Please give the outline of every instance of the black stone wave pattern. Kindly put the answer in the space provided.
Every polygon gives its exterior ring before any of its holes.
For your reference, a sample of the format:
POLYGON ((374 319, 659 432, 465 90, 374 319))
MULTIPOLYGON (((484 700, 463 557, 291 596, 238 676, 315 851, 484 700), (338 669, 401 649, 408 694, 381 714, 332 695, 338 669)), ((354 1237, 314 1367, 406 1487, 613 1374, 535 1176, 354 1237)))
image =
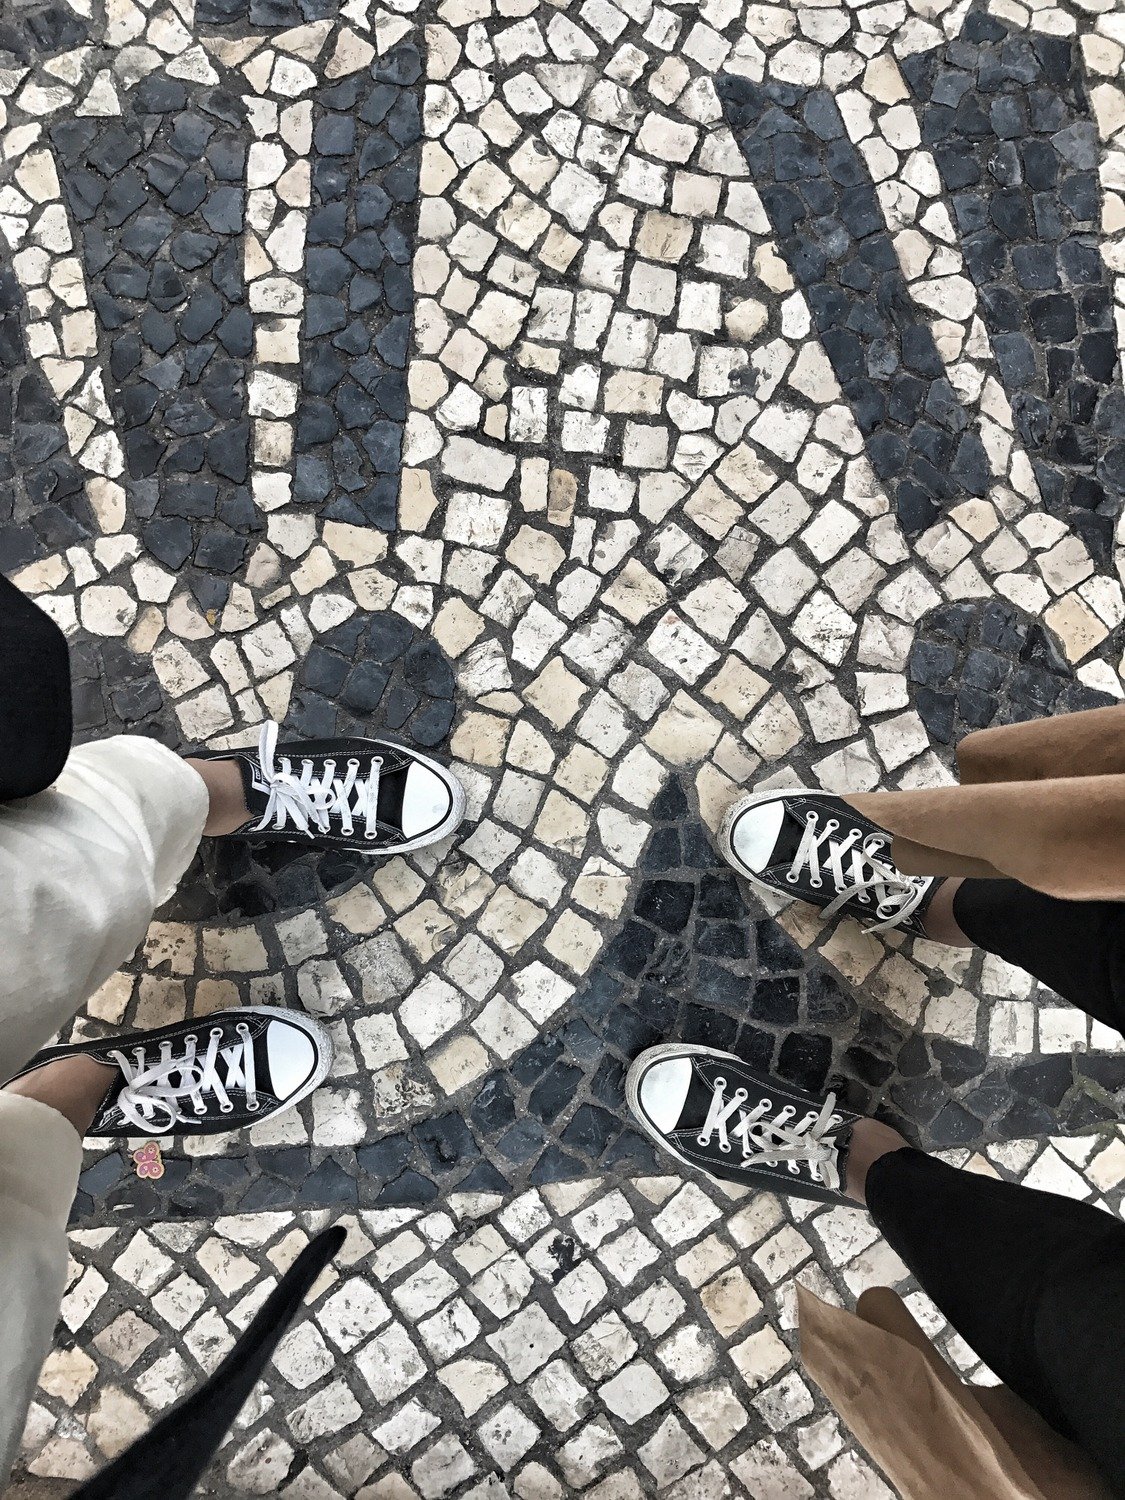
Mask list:
POLYGON ((419 52, 404 41, 364 73, 318 90, 313 97, 312 205, 307 227, 306 274, 307 297, 302 332, 302 396, 297 417, 294 499, 318 506, 326 518, 391 531, 397 526, 400 467, 407 400, 406 371, 414 301, 412 271, 420 161, 421 116, 416 85, 423 72, 419 52))
POLYGON ((254 341, 242 270, 242 238, 246 208, 244 107, 236 87, 191 88, 165 75, 151 75, 130 92, 120 120, 72 118, 54 123, 49 134, 71 216, 79 233, 105 361, 107 392, 126 458, 129 509, 144 546, 166 569, 184 573, 203 611, 221 609, 229 595, 231 578, 244 564, 250 537, 264 528, 249 490, 250 438, 246 382, 254 341))
POLYGON ((1120 1054, 1061 1054, 1029 1059, 994 1059, 975 1047, 910 1031, 793 942, 778 923, 756 914, 754 900, 720 859, 678 781, 672 781, 652 805, 653 831, 637 872, 634 896, 622 924, 587 981, 548 1032, 473 1089, 470 1098, 402 1131, 353 1149, 288 1148, 193 1160, 167 1155, 165 1178, 156 1183, 138 1181, 123 1155, 111 1154, 82 1173, 74 1216, 83 1222, 346 1205, 366 1207, 427 1204, 456 1191, 510 1192, 592 1174, 667 1171, 670 1163, 629 1125, 623 1080, 632 1058, 650 1045, 676 1038, 734 1051, 756 1066, 817 1090, 831 1083, 857 1109, 877 1112, 926 1148, 978 1147, 989 1141, 1087 1130, 1119 1115, 1116 1096, 1125 1086, 1125 1058, 1120 1054))
POLYGON ((987 493, 993 478, 984 446, 950 383, 928 322, 920 313, 908 289, 867 165, 850 139, 831 92, 780 83, 757 84, 741 77, 724 74, 715 81, 726 117, 748 163, 783 256, 808 300, 814 325, 865 441, 868 457, 893 500, 902 530, 911 535, 930 527, 948 504, 987 493))
POLYGON ((1111 557, 1115 523, 1125 495, 1125 398, 1121 386, 1111 278, 1100 253, 1099 139, 1083 77, 1077 39, 1020 31, 980 10, 969 12, 959 36, 942 47, 903 59, 900 66, 920 110, 922 145, 932 152, 952 206, 966 267, 979 293, 980 306, 1022 442, 1032 462, 1047 511, 1068 521, 1100 562, 1111 557))

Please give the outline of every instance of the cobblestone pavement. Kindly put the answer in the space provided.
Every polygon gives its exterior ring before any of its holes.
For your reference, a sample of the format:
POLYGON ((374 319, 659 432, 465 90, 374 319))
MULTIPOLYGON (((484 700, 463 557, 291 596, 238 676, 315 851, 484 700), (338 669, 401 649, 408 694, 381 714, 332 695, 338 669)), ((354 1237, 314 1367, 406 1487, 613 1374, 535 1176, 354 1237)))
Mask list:
MULTIPOLYGON (((713 1042, 818 1088, 828 1077, 950 1159, 1120 1208, 1125 1152, 1117 1127, 1125 1044, 1003 963, 763 907, 717 859, 711 833, 739 787, 810 783, 850 790, 947 782, 955 741, 972 728, 1120 699, 1124 609, 1115 532, 1125 486, 1125 416, 1115 323, 1125 305, 1125 21, 1110 0, 1067 5, 609 0, 62 0, 6 10, 0 30, 0 355, 0 564, 73 634, 80 733, 147 732, 178 748, 248 743, 270 716, 303 734, 389 729, 452 759, 470 797, 463 838, 374 868, 343 855, 209 850, 78 1026, 97 1035, 250 1002, 301 1005, 327 1020, 338 1044, 335 1076, 303 1108, 244 1135, 179 1141, 159 1182, 138 1180, 124 1151, 90 1153, 75 1209, 73 1281, 29 1424, 23 1463, 34 1475, 88 1474, 217 1361, 313 1228, 343 1221, 349 1245, 217 1461, 207 1492, 221 1496, 471 1496, 876 1497, 891 1494, 793 1362, 794 1280, 836 1300, 906 1275, 861 1214, 735 1196, 672 1176, 626 1124, 621 1078, 639 1048, 670 1035, 713 1042)), ((975 1361, 915 1290, 909 1300, 964 1370, 975 1361)))

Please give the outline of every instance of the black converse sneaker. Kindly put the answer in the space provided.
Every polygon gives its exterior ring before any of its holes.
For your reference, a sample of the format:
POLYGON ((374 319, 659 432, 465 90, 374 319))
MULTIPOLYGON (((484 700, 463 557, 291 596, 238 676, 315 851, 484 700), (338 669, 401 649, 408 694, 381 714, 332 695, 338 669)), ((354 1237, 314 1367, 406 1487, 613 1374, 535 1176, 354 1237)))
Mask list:
POLYGON ((367 854, 402 853, 442 840, 456 829, 465 813, 465 791, 448 769, 409 747, 387 739, 353 738, 278 744, 279 726, 271 722, 263 727, 257 749, 199 752, 196 759, 235 760, 241 771, 246 802, 251 814, 245 825, 225 837, 286 842, 314 842, 318 846, 354 850, 367 854))
POLYGON ((113 1138, 141 1135, 212 1134, 249 1126, 289 1109, 311 1094, 326 1078, 334 1058, 331 1037, 320 1023, 298 1011, 250 1006, 108 1040, 49 1047, 40 1051, 16 1078, 66 1057, 82 1053, 107 1067, 107 1091, 86 1136, 113 1138))
POLYGON ((829 1202, 849 1201, 842 1191, 851 1126, 858 1117, 837 1105, 833 1093, 821 1100, 789 1084, 750 1069, 738 1056, 702 1046, 670 1042, 645 1051, 631 1064, 626 1085, 628 1104, 639 1124, 667 1152, 710 1176, 766 1191, 829 1202))
POLYGON ((898 929, 913 936, 925 936, 922 920, 941 878, 903 875, 891 862, 889 852, 892 835, 858 814, 840 796, 807 789, 789 789, 752 794, 732 805, 720 832, 720 846, 726 860, 753 885, 770 892, 794 897, 824 909, 826 917, 842 912, 855 917, 874 930, 898 929))

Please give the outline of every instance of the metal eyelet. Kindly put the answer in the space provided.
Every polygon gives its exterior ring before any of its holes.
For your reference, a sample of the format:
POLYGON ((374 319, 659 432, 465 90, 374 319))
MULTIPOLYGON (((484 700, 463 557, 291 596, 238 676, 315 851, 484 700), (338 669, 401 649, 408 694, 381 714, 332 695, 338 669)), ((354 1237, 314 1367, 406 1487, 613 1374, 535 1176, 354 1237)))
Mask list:
POLYGON ((223 1031, 221 1027, 212 1027, 210 1030, 210 1036, 213 1038, 221 1038, 223 1034, 223 1031))
POLYGON ((795 884, 797 883, 798 877, 790 872, 787 872, 785 876, 786 883, 795 884))
POLYGON ((227 1103, 220 1105, 220 1111, 224 1114, 229 1114, 233 1112, 235 1107, 234 1104, 228 1101, 227 1103))
POLYGON ((260 1101, 256 1100, 252 1102, 247 1101, 247 1108, 249 1112, 254 1113, 258 1112, 261 1107, 260 1101))

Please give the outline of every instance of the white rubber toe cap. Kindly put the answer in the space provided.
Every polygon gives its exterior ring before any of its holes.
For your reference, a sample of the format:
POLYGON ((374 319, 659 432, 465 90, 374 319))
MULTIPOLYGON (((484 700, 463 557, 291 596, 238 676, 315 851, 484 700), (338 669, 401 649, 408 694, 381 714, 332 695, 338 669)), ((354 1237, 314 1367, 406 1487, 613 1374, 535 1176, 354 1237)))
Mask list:
POLYGON ((401 815, 402 834, 408 839, 416 838, 428 833, 445 822, 450 816, 453 800, 447 783, 430 766, 414 761, 407 771, 401 815))
POLYGON ((311 1078, 317 1066, 317 1052, 310 1037, 300 1028, 283 1020, 270 1023, 266 1033, 267 1056, 274 1095, 283 1102, 301 1091, 311 1078))
POLYGON ((785 814, 783 801, 780 797, 775 800, 763 803, 748 809, 734 820, 731 827, 730 846, 734 856, 742 866, 755 873, 763 871, 768 865, 776 845, 785 814))
POLYGON ((691 1082, 692 1064, 688 1057, 677 1057, 656 1062, 645 1071, 640 1082, 638 1093, 639 1102, 652 1127, 666 1135, 676 1129, 682 1115, 691 1082))

